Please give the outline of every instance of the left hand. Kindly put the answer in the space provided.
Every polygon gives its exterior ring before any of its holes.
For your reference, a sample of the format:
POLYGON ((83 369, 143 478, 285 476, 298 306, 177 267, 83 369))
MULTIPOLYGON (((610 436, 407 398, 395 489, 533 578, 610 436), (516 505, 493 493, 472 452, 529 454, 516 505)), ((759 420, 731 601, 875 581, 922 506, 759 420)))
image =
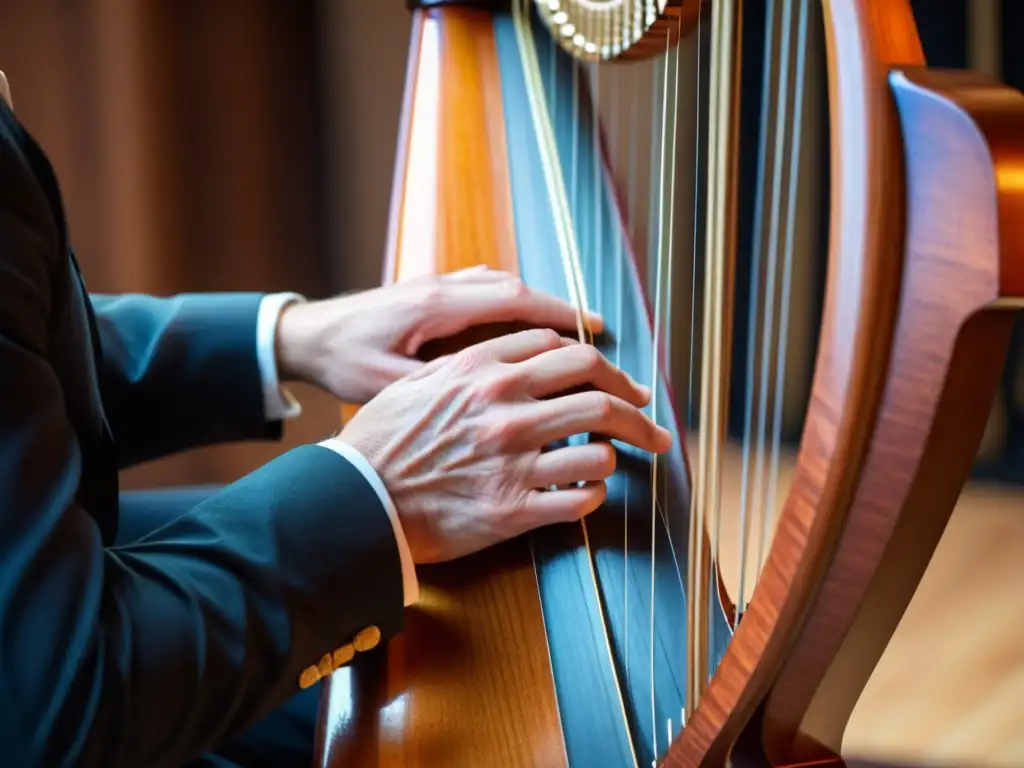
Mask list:
MULTIPOLYGON (((425 342, 452 336, 479 324, 518 322, 569 332, 578 326, 575 307, 551 295, 529 289, 510 273, 478 267, 447 274, 414 279, 359 293, 290 306, 283 311, 278 327, 277 352, 281 380, 300 380, 317 385, 344 402, 362 405, 387 386, 425 364, 414 357, 425 342)), ((595 334, 602 329, 602 319, 591 312, 584 319, 595 334)))

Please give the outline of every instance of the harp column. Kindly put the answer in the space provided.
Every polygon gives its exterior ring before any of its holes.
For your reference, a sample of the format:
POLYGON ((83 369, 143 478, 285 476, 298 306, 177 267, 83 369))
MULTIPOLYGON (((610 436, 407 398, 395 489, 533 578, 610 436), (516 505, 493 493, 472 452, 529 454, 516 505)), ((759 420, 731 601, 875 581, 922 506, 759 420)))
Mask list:
MULTIPOLYGON (((449 564, 419 568, 420 603, 406 611, 405 630, 385 646, 325 680, 317 742, 316 766, 426 766, 452 763, 513 768, 567 764, 535 571, 527 540, 521 538, 449 564)), ((519 272, 509 173, 502 84, 490 1, 411 2, 413 22, 392 188, 383 283, 482 266, 519 272)), ((438 346, 451 349, 474 339, 460 337, 438 346)), ((354 406, 345 406, 343 415, 354 413, 354 406)))

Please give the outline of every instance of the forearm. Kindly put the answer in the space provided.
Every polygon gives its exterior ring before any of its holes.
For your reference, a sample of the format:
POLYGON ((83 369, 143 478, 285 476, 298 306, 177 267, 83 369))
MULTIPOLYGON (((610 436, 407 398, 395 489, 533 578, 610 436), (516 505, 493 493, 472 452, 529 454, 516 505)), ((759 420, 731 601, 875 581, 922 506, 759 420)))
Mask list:
POLYGON ((105 409, 117 446, 122 467, 178 451, 213 443, 252 439, 276 439, 281 433, 280 414, 267 414, 258 351, 258 322, 263 295, 254 293, 210 293, 160 298, 144 295, 92 296, 102 346, 100 374, 105 409))
POLYGON ((303 671, 372 623, 386 639, 400 629, 402 597, 399 559, 391 529, 373 491, 345 460, 320 447, 307 446, 288 453, 141 540, 121 548, 103 549, 91 518, 59 495, 25 527, 38 546, 25 558, 25 538, 16 551, 3 554, 6 564, 26 566, 8 585, 8 598, 0 603, 0 622, 6 629, 4 669, 4 744, 23 746, 17 763, 121 766, 178 765, 244 729, 296 692, 303 671))
MULTIPOLYGON (((97 303, 107 321, 107 337, 116 340, 129 329, 140 327, 140 320, 122 313, 133 310, 143 316, 143 338, 156 338, 151 343, 164 348, 152 360, 197 357, 196 369, 207 370, 223 366, 216 354, 223 348, 226 360, 236 359, 241 348, 241 370, 231 372, 241 378, 235 388, 225 378, 206 380, 217 371, 202 376, 197 373, 177 376, 187 385, 192 380, 198 381, 199 397, 174 392, 170 382, 160 380, 161 374, 174 379, 174 371, 160 371, 168 364, 139 360, 139 344, 119 341, 116 366, 106 365, 127 396, 127 408, 114 399, 113 408, 135 416, 127 425, 118 419, 114 430, 123 465, 195 445, 198 438, 205 442, 240 438, 223 436, 254 422, 255 434, 243 433, 243 437, 279 436, 281 420, 297 417, 301 407, 280 384, 276 344, 280 314, 289 303, 306 301, 299 293, 278 293, 258 296, 255 321, 250 327, 248 310, 232 313, 218 312, 215 302, 234 303, 250 300, 251 294, 214 294, 161 299, 145 296, 101 297, 97 303), (168 332, 153 333, 151 329, 168 327, 156 321, 174 316, 165 303, 176 301, 186 306, 178 313, 186 317, 183 342, 162 339, 168 332), (161 418, 154 424, 150 410, 159 410, 163 401, 166 407, 199 406, 172 425, 161 418), (221 343, 204 337, 199 345, 193 330, 204 321, 201 312, 215 316, 208 321, 225 340, 221 343), (251 390, 251 363, 254 358, 260 403, 257 417, 252 415, 251 390), (225 396, 238 410, 212 413, 225 396), (241 403, 235 403, 236 391, 248 393, 241 403), (196 416, 205 414, 206 420, 196 424, 196 416), (190 352, 182 347, 197 347, 190 352)), ((322 443, 347 459, 374 489, 391 522, 401 556, 405 603, 411 605, 419 598, 414 565, 394 506, 376 471, 356 452, 334 439, 322 443)))
POLYGON ((403 603, 402 568, 394 532, 375 488, 351 462, 321 446, 305 446, 289 452, 143 538, 119 548, 105 548, 95 519, 76 503, 82 468, 79 442, 64 413, 60 385, 48 363, 18 338, 7 338, 0 327, 0 366, 9 374, 0 381, 0 563, 0 625, 5 631, 0 649, 0 742, 11 765, 177 766, 250 725, 321 674, 314 670, 368 625, 376 625, 385 640, 400 629, 403 603))

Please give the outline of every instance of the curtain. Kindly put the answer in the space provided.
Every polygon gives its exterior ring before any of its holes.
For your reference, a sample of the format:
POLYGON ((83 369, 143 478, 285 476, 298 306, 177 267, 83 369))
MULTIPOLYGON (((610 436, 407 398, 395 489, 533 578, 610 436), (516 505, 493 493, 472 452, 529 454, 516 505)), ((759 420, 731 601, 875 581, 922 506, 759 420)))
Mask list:
MULTIPOLYGON (((73 242, 90 289, 99 292, 147 292, 160 295, 201 290, 296 290, 314 298, 339 289, 345 268, 329 238, 318 5, 312 0, 175 0, 0 0, 0 68, 8 74, 16 113, 49 154, 62 185, 73 242)), ((124 476, 125 487, 229 481, 274 456, 282 445, 255 444, 204 449, 132 470, 124 476)), ((338 428, 338 406, 322 394, 303 388, 296 391, 305 408, 301 419, 286 429, 286 446, 322 438, 338 428)))

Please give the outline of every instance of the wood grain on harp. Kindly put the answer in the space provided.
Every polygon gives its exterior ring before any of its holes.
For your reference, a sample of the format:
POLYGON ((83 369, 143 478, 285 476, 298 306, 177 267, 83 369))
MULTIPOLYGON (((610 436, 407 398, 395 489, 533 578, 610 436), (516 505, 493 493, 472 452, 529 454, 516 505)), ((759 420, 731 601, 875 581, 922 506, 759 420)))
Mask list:
MULTIPOLYGON (((1024 185, 1009 182, 1024 157, 1024 97, 994 81, 927 70, 908 0, 614 0, 513 0, 503 3, 416 3, 393 191, 385 281, 487 263, 570 300, 579 308, 578 334, 652 389, 651 415, 675 434, 676 448, 663 460, 624 451, 605 506, 582 523, 548 528, 466 560, 421 570, 422 600, 385 652, 335 674, 324 689, 318 765, 695 766, 837 763, 850 714, 933 553, 976 451, 1008 341, 1011 305, 1024 294, 1024 185), (808 216, 819 200, 826 250, 820 318, 797 306, 797 283, 815 252, 808 216), (792 391, 798 357, 808 363, 806 407, 792 417, 792 391), (799 323, 820 325, 814 348, 798 356, 790 341, 808 338, 799 323), (595 339, 583 320, 586 309, 603 314, 609 333, 595 339), (821 144, 829 149, 828 183, 815 181, 821 144)), ((508 328, 486 328, 422 351, 433 356, 508 328)))

